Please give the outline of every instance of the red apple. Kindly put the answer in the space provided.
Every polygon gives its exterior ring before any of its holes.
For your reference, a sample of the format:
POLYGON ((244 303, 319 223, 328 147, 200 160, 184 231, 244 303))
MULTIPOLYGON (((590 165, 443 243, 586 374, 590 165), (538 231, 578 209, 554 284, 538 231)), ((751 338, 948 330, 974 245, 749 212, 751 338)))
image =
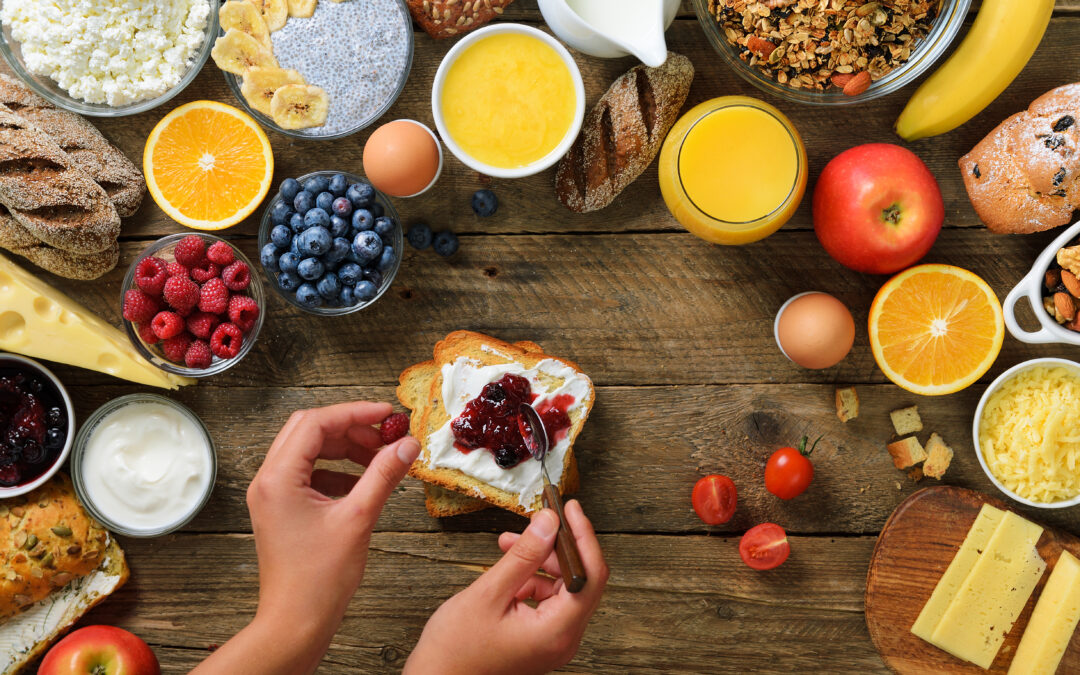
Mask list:
POLYGON ((74 631, 57 643, 45 656, 38 671, 38 675, 160 675, 160 666, 154 653, 144 641, 128 631, 113 626, 95 625, 74 631))
POLYGON ((827 252, 840 263, 857 271, 874 274, 891 274, 915 264, 930 250, 940 231, 944 220, 944 206, 939 186, 927 166, 911 151, 893 144, 873 143, 853 147, 836 156, 825 167, 815 187, 813 198, 813 218, 816 235, 827 252))

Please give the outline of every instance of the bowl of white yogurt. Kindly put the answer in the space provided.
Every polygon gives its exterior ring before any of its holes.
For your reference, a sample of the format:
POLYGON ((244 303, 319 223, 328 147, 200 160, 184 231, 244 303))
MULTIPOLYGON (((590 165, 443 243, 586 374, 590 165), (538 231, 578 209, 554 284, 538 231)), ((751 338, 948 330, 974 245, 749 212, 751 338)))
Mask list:
POLYGON ((157 394, 132 394, 109 401, 90 416, 78 433, 71 456, 71 474, 77 495, 90 514, 110 530, 130 537, 154 537, 174 531, 191 521, 209 500, 216 479, 217 462, 213 441, 201 420, 185 406, 157 394))

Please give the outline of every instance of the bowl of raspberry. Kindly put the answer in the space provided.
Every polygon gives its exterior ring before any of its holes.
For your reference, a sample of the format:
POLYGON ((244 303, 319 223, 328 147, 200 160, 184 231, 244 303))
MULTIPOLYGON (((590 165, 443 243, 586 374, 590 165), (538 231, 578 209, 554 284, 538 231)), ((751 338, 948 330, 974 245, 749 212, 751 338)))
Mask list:
POLYGON ((71 450, 75 433, 75 422, 73 406, 67 391, 53 373, 36 361, 15 354, 0 353, 0 500, 29 492, 48 481, 66 460, 71 450))
POLYGON ((376 302, 391 285, 400 266, 404 236, 397 213, 387 197, 378 191, 364 178, 343 172, 319 171, 296 178, 285 178, 265 211, 259 233, 260 261, 270 286, 289 303, 307 312, 320 315, 342 315, 358 311, 376 302))
POLYGON ((142 252, 129 268, 122 287, 121 306, 126 330, 134 347, 154 365, 168 372, 189 377, 204 377, 223 372, 237 363, 251 350, 263 324, 265 303, 262 282, 249 259, 233 245, 218 237, 200 233, 169 235, 155 242, 142 252))

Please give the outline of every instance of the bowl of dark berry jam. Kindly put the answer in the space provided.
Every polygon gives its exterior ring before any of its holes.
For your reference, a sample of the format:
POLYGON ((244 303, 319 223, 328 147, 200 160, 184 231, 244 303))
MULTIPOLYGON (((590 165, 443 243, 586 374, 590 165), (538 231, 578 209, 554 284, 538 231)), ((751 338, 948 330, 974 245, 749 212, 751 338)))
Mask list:
POLYGON ((75 425, 73 406, 69 395, 54 374, 36 361, 12 354, 0 353, 0 499, 16 496, 33 490, 51 478, 67 458, 73 444, 75 425))

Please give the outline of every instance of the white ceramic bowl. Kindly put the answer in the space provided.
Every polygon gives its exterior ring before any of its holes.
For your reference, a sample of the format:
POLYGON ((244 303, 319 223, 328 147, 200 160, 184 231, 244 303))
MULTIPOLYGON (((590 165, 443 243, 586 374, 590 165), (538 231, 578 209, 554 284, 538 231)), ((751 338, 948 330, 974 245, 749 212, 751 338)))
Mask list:
POLYGON ((0 367, 18 367, 39 373, 47 379, 58 393, 63 403, 68 424, 66 441, 59 455, 50 467, 40 476, 31 482, 15 487, 0 487, 0 500, 27 493, 42 485, 50 479, 66 461, 71 451, 76 433, 76 423, 73 405, 68 393, 57 377, 48 369, 38 362, 22 356, 8 353, 0 353, 0 367))
POLYGON ((1042 303, 1045 272, 1055 259, 1057 251, 1080 234, 1080 222, 1077 222, 1061 233, 1036 259, 1031 269, 1009 293, 1002 304, 1005 323, 1012 336, 1023 342, 1033 344, 1058 343, 1080 345, 1080 333, 1067 329, 1059 324, 1047 313, 1042 303), (1015 315, 1015 304, 1025 297, 1029 300, 1030 306, 1042 327, 1036 331, 1027 331, 1018 324, 1015 315))
POLYGON ((1004 486, 991 471, 987 464, 980 445, 980 423, 987 400, 1008 380, 1019 373, 1037 367, 1065 367, 1080 377, 1080 364, 1060 358, 1037 358, 1020 363, 1005 371, 992 382, 983 394, 976 409, 972 427, 973 435, 973 443, 977 458, 985 474, 996 487, 1013 500, 1029 506, 1046 509, 1055 509, 1071 507, 1080 504, 1080 495, 1064 501, 1046 503, 1033 501, 1018 495, 1004 486))
POLYGON ((583 81, 576 63, 566 48, 551 35, 532 27, 511 23, 500 23, 479 29, 468 34, 460 40, 447 52, 436 73, 432 90, 432 105, 434 121, 443 142, 453 155, 473 170, 498 178, 518 178, 536 174, 552 166, 566 154, 580 132, 585 110, 585 97, 583 81), (576 103, 573 123, 560 143, 544 157, 529 165, 511 169, 492 166, 470 156, 457 144, 447 130, 441 111, 442 92, 447 73, 452 65, 463 51, 480 39, 503 33, 517 33, 537 38, 544 42, 558 53, 569 70, 575 89, 576 103))

